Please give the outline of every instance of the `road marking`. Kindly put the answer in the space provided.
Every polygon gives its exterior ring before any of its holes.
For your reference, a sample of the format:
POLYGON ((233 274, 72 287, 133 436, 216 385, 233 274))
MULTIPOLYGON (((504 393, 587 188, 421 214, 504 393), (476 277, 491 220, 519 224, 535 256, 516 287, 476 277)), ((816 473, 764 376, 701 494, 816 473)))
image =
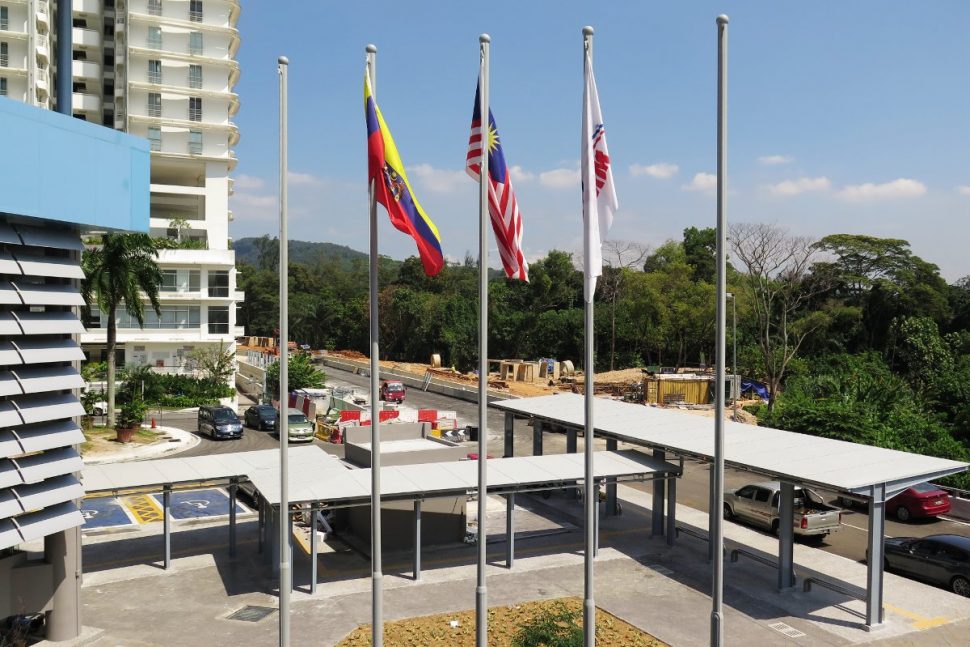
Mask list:
POLYGON ((940 519, 948 522, 953 523, 959 524, 965 526, 970 526, 970 522, 968 522, 950 517, 940 516, 940 519))
POLYGON ((164 514, 161 508, 150 495, 135 495, 120 498, 121 503, 131 511, 139 523, 148 523, 163 520, 164 514))
MULTIPOLYGON (((845 523, 843 520, 842 525, 859 531, 868 533, 868 528, 864 528, 855 526, 851 524, 845 523)), ((887 534, 883 534, 885 538, 891 538, 891 536, 887 534)))
POLYGON ((942 616, 938 616, 931 618, 922 615, 884 602, 884 608, 894 614, 910 620, 912 628, 920 630, 941 626, 950 623, 952 619, 942 616))

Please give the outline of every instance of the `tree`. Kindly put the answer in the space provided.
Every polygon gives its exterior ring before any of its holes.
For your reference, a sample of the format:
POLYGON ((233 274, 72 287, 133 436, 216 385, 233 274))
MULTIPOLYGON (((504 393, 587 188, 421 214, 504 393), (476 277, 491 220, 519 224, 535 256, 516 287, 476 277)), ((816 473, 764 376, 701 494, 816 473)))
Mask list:
POLYGON ((757 326, 757 337, 769 393, 769 410, 773 408, 774 402, 788 366, 807 337, 827 325, 832 318, 826 310, 806 307, 815 295, 828 288, 824 281, 810 279, 810 270, 819 248, 808 238, 790 236, 786 231, 774 225, 760 224, 740 224, 730 227, 729 238, 734 254, 746 273, 738 279, 742 289, 748 293, 753 309, 757 326))
POLYGON ((199 346, 188 355, 188 362, 191 369, 202 373, 204 378, 210 380, 215 383, 224 384, 234 375, 236 369, 235 354, 229 346, 221 343, 215 345, 199 346))
POLYGON ((82 282, 82 293, 88 306, 97 305, 107 318, 107 337, 106 341, 107 365, 108 426, 114 426, 115 378, 116 367, 117 311, 121 307, 143 327, 144 323, 144 309, 143 292, 156 315, 160 314, 159 291, 162 280, 162 274, 156 262, 158 252, 151 237, 146 234, 103 234, 100 247, 85 251, 82 258, 82 268, 86 277, 82 282))
MULTIPOLYGON (((325 373, 313 366, 309 353, 289 353, 287 373, 288 377, 288 389, 292 391, 307 388, 319 388, 324 386, 326 379, 325 373)), ((277 362, 270 365, 267 370, 267 385, 274 399, 280 399, 280 364, 277 362)))
POLYGON ((631 270, 642 265, 649 250, 641 244, 629 241, 607 240, 602 243, 602 253, 604 264, 604 271, 599 283, 602 298, 610 304, 610 357, 609 370, 613 371, 615 367, 616 345, 616 323, 617 303, 624 286, 625 270, 631 270))
POLYGON ((716 276, 716 256, 717 234, 716 229, 712 228, 698 229, 692 226, 683 230, 683 246, 686 262, 692 267, 695 280, 714 283, 716 276))

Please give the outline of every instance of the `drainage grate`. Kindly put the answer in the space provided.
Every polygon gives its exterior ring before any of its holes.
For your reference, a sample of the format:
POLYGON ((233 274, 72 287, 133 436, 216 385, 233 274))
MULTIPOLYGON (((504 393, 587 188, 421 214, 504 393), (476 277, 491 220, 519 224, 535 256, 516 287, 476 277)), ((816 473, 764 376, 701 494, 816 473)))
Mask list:
POLYGON ((277 608, 248 605, 228 615, 227 619, 248 622, 258 622, 277 611, 277 608))
POLYGON ((805 637, 806 634, 783 622, 777 622, 767 626, 790 638, 798 638, 805 637))

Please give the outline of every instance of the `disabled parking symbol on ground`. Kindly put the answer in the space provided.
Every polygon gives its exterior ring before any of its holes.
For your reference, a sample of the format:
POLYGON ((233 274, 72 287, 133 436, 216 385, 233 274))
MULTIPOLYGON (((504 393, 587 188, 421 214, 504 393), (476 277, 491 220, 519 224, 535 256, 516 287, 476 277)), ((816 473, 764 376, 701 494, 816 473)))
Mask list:
POLYGON ((86 499, 82 502, 80 511, 85 521, 85 528, 89 529, 128 525, 132 525, 136 522, 131 518, 119 500, 115 497, 98 497, 86 499))
MULTIPOLYGON (((214 488, 209 489, 179 492, 173 492, 171 496, 171 513, 173 519, 178 520, 225 516, 229 515, 229 497, 223 490, 214 488)), ((236 508, 237 513, 242 514, 248 512, 245 507, 237 503, 236 508)), ((161 507, 163 504, 163 496, 157 494, 153 496, 161 507)))

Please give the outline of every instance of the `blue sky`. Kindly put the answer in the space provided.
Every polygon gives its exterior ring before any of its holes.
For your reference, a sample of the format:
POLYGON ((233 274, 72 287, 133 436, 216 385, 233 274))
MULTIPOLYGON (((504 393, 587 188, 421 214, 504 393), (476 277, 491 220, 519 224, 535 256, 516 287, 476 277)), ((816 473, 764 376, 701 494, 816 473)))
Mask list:
MULTIPOLYGON (((341 2, 260 0, 244 3, 241 17, 239 142, 231 234, 236 237, 277 233, 277 55, 290 57, 290 237, 367 248, 366 156, 362 93, 365 44, 378 45, 377 99, 396 141, 418 197, 439 228, 446 256, 457 260, 477 250, 477 187, 463 171, 478 65, 478 34, 491 34, 491 102, 522 211, 526 257, 540 257, 550 249, 581 250, 581 206, 578 180, 582 89, 582 25, 596 27, 594 61, 620 205, 610 237, 654 246, 680 235, 685 226, 714 226, 716 14, 730 14, 728 221, 777 223, 795 234, 816 237, 832 233, 860 233, 911 240, 914 252, 937 264, 950 281, 970 273, 970 70, 965 29, 970 20, 970 4, 961 0, 926 2, 633 2, 341 2)), ((412 240, 393 229, 381 211, 381 252, 399 258, 416 253, 412 240)))

